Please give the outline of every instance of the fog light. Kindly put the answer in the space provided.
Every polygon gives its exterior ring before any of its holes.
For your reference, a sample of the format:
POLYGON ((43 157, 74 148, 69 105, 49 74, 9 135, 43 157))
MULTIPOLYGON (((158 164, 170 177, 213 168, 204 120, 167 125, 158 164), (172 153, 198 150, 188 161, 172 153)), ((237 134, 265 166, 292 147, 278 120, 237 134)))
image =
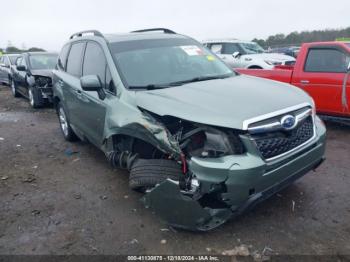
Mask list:
POLYGON ((191 190, 192 192, 196 192, 199 188, 200 187, 200 183, 197 178, 196 179, 195 177, 191 179, 191 190))

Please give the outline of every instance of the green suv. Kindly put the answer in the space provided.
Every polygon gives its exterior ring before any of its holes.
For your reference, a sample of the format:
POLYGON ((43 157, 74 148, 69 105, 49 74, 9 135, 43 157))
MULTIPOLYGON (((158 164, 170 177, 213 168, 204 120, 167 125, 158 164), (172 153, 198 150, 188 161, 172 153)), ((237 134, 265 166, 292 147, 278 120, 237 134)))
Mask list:
POLYGON ((90 142, 102 150, 113 167, 124 168, 130 171, 129 184, 132 189, 144 192, 143 201, 170 225, 187 229, 205 231, 216 227, 236 216, 282 189, 321 164, 324 158, 326 130, 324 124, 315 114, 314 102, 304 91, 290 85, 264 79, 241 75, 225 65, 216 55, 192 38, 178 34, 168 29, 158 28, 135 31, 125 34, 103 35, 97 31, 85 31, 74 34, 61 50, 53 79, 54 101, 65 140, 72 141, 78 138, 90 142))

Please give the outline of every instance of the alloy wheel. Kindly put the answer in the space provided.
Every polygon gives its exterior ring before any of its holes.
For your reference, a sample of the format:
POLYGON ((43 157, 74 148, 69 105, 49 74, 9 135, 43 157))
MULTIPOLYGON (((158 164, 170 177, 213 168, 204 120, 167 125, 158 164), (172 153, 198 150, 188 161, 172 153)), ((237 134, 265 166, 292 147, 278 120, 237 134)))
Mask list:
POLYGON ((63 132, 65 136, 68 136, 68 125, 65 113, 62 107, 60 107, 59 110, 59 120, 62 132, 63 132))

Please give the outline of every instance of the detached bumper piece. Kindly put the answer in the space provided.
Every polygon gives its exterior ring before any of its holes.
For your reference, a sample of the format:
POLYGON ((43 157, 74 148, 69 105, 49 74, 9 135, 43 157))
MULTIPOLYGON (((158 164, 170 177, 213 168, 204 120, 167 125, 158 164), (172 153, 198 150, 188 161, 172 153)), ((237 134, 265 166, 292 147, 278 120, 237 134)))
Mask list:
POLYGON ((227 221, 234 218, 251 209, 261 202, 288 186, 304 175, 309 171, 314 169, 322 163, 324 159, 321 159, 320 161, 306 169, 302 169, 297 173, 261 192, 254 194, 238 208, 234 209, 228 208, 213 209, 215 208, 202 207, 199 202, 186 195, 181 192, 177 183, 169 179, 158 185, 143 198, 146 207, 150 208, 168 224, 174 227, 194 231, 207 231, 215 228, 221 225, 227 221))

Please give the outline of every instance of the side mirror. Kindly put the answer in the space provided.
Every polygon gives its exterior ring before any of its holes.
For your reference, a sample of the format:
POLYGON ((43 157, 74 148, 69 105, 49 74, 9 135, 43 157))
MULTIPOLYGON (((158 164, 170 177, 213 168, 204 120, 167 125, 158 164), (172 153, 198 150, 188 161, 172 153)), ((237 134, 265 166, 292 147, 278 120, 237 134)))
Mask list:
POLYGON ((16 68, 18 71, 26 71, 26 67, 23 65, 17 65, 16 68))
POLYGON ((234 58, 238 58, 240 56, 240 52, 237 51, 232 54, 232 55, 234 58))
POLYGON ((97 92, 100 99, 103 100, 105 99, 106 95, 103 88, 102 89, 102 84, 99 77, 96 75, 86 75, 88 76, 83 76, 80 78, 80 82, 81 86, 84 91, 95 91, 97 92))

